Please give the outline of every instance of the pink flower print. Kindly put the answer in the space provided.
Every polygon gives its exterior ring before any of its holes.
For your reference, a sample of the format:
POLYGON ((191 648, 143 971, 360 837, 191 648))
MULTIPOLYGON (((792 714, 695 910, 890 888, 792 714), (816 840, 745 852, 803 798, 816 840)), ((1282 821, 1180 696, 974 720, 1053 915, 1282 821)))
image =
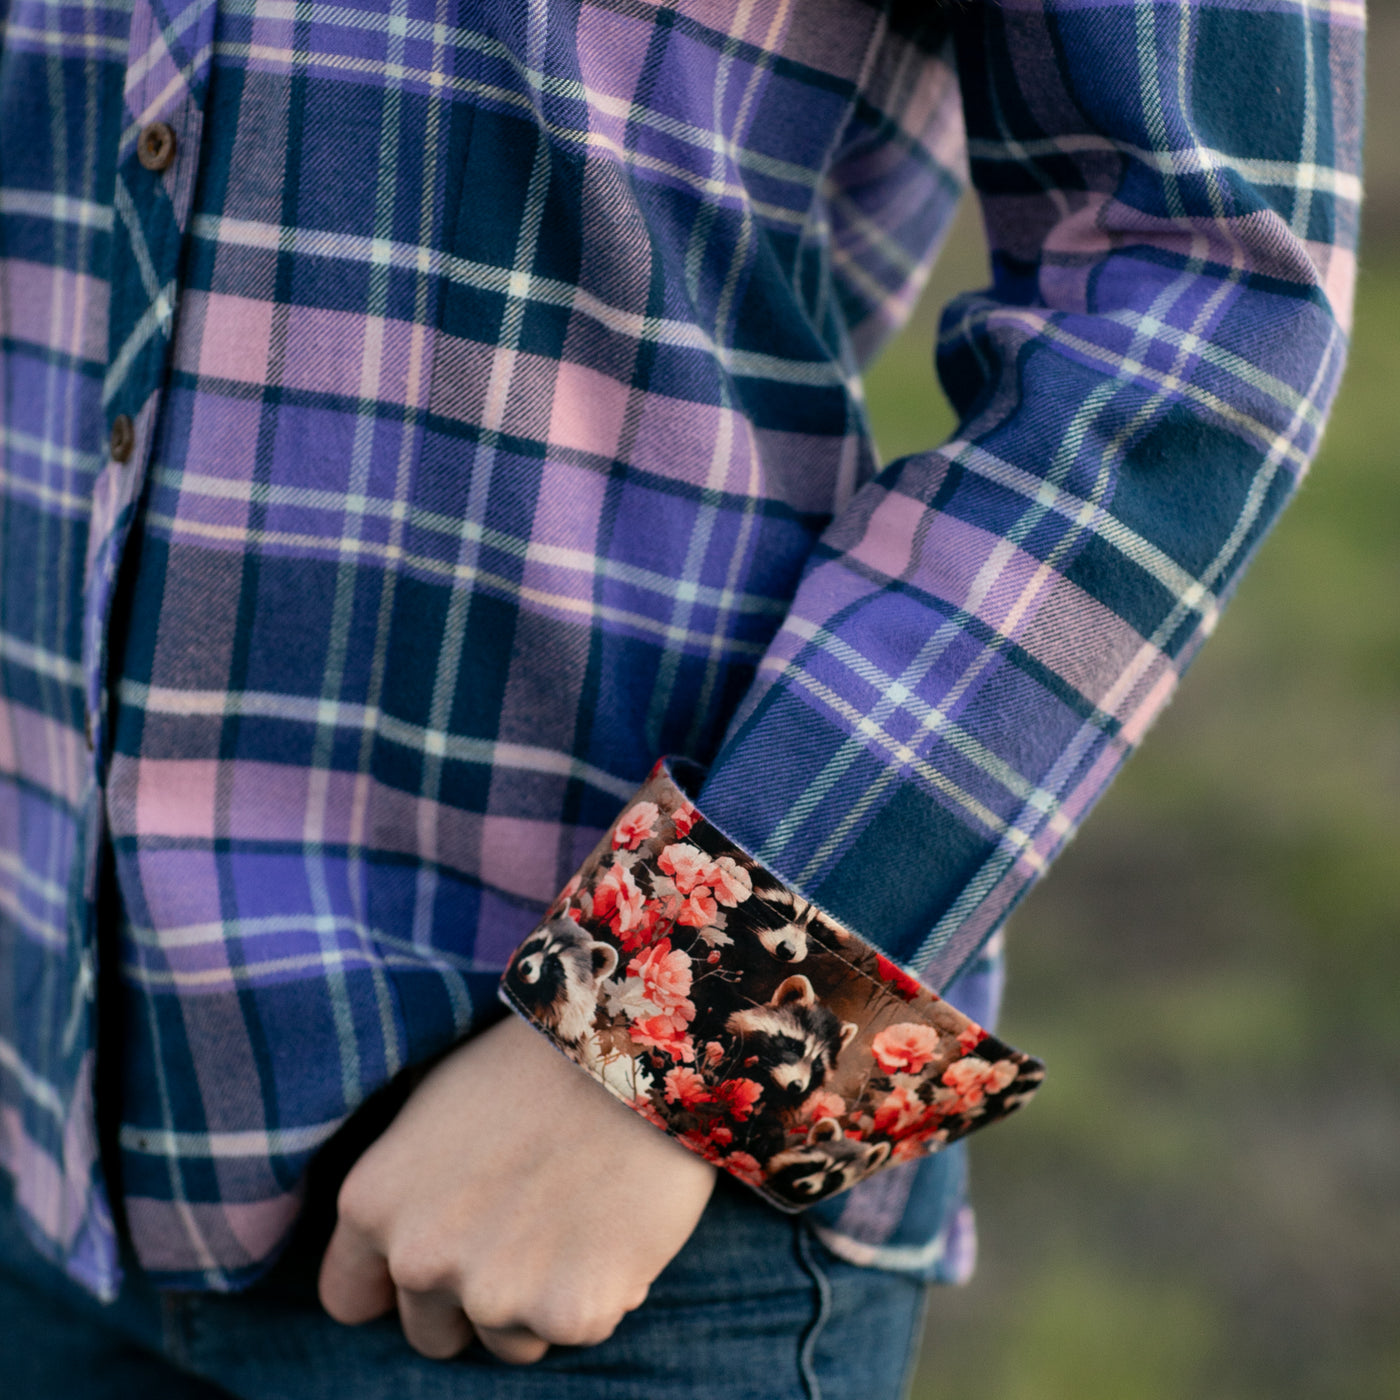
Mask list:
POLYGON ((981 1107, 986 1095, 1004 1090, 1016 1078, 1016 1065, 1008 1059, 992 1063, 975 1056, 969 1056, 953 1063, 942 1074, 942 1083, 952 1089, 958 1097, 958 1104, 950 1111, 965 1112, 981 1107))
POLYGON ((747 1152, 737 1151, 729 1154, 716 1164, 751 1186, 761 1186, 764 1180, 762 1167, 756 1158, 747 1152))
POLYGON ((705 883, 710 885, 717 901, 725 907, 732 908, 748 899, 752 893, 752 880, 749 872, 728 856, 721 856, 710 866, 705 875, 705 883))
POLYGON ((696 847, 687 843, 674 843, 664 848, 659 859, 660 868, 673 878, 677 891, 686 896, 698 885, 703 883, 708 873, 708 863, 703 853, 696 847))
MULTIPOLYGON (((823 1089, 813 1093, 801 1104, 800 1114, 802 1118, 815 1122, 823 1118, 829 1117, 841 1120, 847 1112, 847 1105, 844 1099, 832 1091, 823 1089)), ((852 1130, 847 1130, 846 1137, 853 1136, 852 1130)))
POLYGON ((628 975, 642 979, 648 1000, 661 1010, 668 1012, 684 1008, 689 1012, 683 1017, 686 1024, 694 1017, 694 1009, 687 998, 692 984, 691 957, 683 951, 673 949, 669 938, 665 938, 631 960, 628 966, 628 975))
POLYGON ((694 1070, 679 1065, 665 1075, 665 1098, 668 1103, 678 1103, 682 1109, 690 1109, 710 1101, 712 1097, 701 1075, 694 1070))
POLYGON ((908 1088, 900 1086, 887 1095, 874 1113, 873 1132, 897 1140, 934 1130, 943 1114, 939 1108, 923 1104, 908 1088))
POLYGON ((632 953, 651 944, 663 927, 669 927, 669 922, 662 917, 660 905, 654 900, 645 900, 643 906, 642 915, 639 921, 629 929, 617 931, 623 953, 632 953))
POLYGON ((948 1134, 946 1129, 934 1129, 930 1122, 928 1129, 902 1139, 893 1144, 890 1160, 893 1164, 913 1160, 947 1144, 948 1134))
POLYGON ((608 920, 614 932, 620 934, 641 922, 645 900, 642 892, 627 868, 614 863, 595 884, 593 891, 593 917, 608 920))
POLYGON ((655 834, 655 824, 660 813, 656 803, 644 801, 635 804, 620 818, 613 832, 612 843, 614 849, 620 848, 633 849, 655 834))
POLYGON ((693 804, 688 800, 683 800, 681 804, 674 810, 671 816, 677 838, 684 838, 691 830, 699 818, 699 814, 693 804))
POLYGON ((987 1031, 974 1024, 970 1024, 960 1032, 958 1039, 958 1047, 961 1055, 969 1055, 987 1036, 987 1031))
POLYGON ((871 1048, 881 1068, 890 1073, 918 1073, 937 1055, 940 1039, 938 1033, 930 1027, 916 1023, 900 1023, 883 1029, 874 1037, 871 1048))
POLYGON ((748 1118, 762 1093, 762 1086, 753 1080, 745 1078, 726 1079, 713 1090, 714 1100, 723 1106, 734 1119, 742 1121, 748 1118))
POLYGON ((916 979, 881 954, 877 954, 877 968, 882 979, 886 982, 892 984, 897 994, 907 1001, 914 1001, 924 989, 916 979))
POLYGON ((705 1063, 710 1066, 718 1064, 724 1057, 725 1051, 722 1045, 714 1040, 706 1043, 704 1050, 705 1063))
POLYGON ((676 920, 677 924, 697 928, 703 928, 715 918, 718 912, 715 900, 704 886, 699 886, 692 891, 681 908, 676 920))
POLYGON ((681 1019, 677 1014, 663 1014, 634 1019, 630 1026, 631 1040, 644 1048, 657 1050, 675 1060, 687 1063, 693 1062, 695 1055, 694 1043, 684 1029, 690 1018, 681 1019))

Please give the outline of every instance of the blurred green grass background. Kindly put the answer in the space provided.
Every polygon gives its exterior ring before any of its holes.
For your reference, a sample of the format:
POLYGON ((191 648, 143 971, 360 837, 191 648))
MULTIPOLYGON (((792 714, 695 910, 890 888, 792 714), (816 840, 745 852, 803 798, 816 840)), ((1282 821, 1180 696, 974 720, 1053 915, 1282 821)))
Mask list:
MULTIPOLYGON (((1006 1036, 1049 1062, 1047 1087, 1024 1115, 973 1142, 972 1167, 981 1238, 980 1271, 968 1288, 934 1290, 913 1398, 925 1400, 1400 1400, 1400 761, 1400 173, 1393 158, 1400 126, 1392 109, 1373 107, 1373 189, 1351 365, 1319 459, 1164 717, 1060 862, 1012 920, 1006 1036)), ((866 387, 884 459, 937 444, 954 426, 930 364, 938 310, 953 292, 988 280, 975 207, 969 202, 914 322, 881 358, 866 387)), ((1400 61, 1400 14, 1373 20, 1373 51, 1400 61)))

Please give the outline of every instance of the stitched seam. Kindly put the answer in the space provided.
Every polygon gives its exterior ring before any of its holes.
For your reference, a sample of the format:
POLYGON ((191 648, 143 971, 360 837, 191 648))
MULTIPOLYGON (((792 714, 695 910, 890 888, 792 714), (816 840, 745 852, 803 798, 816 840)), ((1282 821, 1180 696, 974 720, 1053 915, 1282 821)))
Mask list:
MULTIPOLYGON (((817 923, 808 924, 809 935, 829 955, 845 966, 859 979, 870 986, 882 1002, 899 1002, 912 1005, 846 958, 839 949, 833 936, 817 923)), ((849 937, 868 947, 876 946, 814 905, 825 920, 837 925, 849 937)), ((743 855, 750 861, 755 859, 702 816, 700 820, 723 840, 733 852, 743 855)), ((780 918, 784 917, 784 907, 755 892, 750 898, 765 910, 771 911, 780 918)), ((939 993, 920 982, 920 992, 937 1004, 945 1001, 939 993)), ((760 862, 753 862, 789 890, 792 886, 760 862)))
POLYGON ((799 1374, 807 1400, 822 1400, 821 1384, 815 1370, 814 1355, 816 1342, 831 1313, 832 1307, 832 1295, 830 1283, 813 1254, 810 1237, 804 1225, 799 1222, 794 1224, 794 1246, 799 1262, 812 1281, 817 1301, 816 1313, 800 1341, 798 1354, 799 1374))

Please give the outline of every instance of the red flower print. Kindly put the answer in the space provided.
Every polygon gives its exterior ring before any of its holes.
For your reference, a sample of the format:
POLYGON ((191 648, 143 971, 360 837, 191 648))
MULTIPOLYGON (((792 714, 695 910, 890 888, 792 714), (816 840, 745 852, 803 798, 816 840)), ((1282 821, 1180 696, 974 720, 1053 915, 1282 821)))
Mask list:
POLYGON ((872 1050, 881 1068, 888 1072, 918 1073, 936 1056, 939 1046, 939 1035, 933 1028, 915 1023, 899 1023, 880 1031, 872 1040, 872 1050))
POLYGON ((655 900, 645 900, 641 918, 634 926, 625 930, 617 930, 623 953, 631 953, 646 947, 653 942, 663 927, 669 927, 669 922, 662 917, 660 905, 655 900))
POLYGON ((762 1086, 755 1081, 746 1078, 726 1079, 714 1089, 713 1096, 715 1101, 721 1104, 732 1117, 739 1121, 747 1119, 762 1093, 762 1086))
POLYGON ((740 866, 730 856, 721 856, 708 869, 705 875, 705 882, 710 885, 719 904, 732 909, 752 895, 752 880, 747 870, 740 866))
POLYGON ((689 1010, 683 1019, 687 1023, 694 1017, 694 1008, 687 998, 692 984, 691 957, 683 951, 673 949, 670 939, 666 938, 632 959, 627 967, 628 975, 642 979, 647 997, 658 1009, 669 1012, 683 1008, 689 1010))
POLYGON ((689 833, 699 818, 699 814, 693 804, 688 800, 683 800, 671 815, 676 837, 683 838, 689 833))
POLYGON ((761 1186, 764 1180, 762 1167, 758 1160, 750 1154, 742 1151, 736 1151, 728 1155, 716 1164, 751 1186, 761 1186))
POLYGON ((678 1019, 672 1014, 659 1014, 654 1016, 638 1018, 631 1022, 630 1033, 633 1042, 645 1048, 655 1049, 678 1061, 689 1063, 694 1060, 695 1052, 693 1041, 685 1031, 685 1026, 690 1018, 678 1019))
POLYGON ((665 1098, 668 1103, 679 1103, 682 1109, 690 1109, 710 1101, 712 1097, 701 1075, 689 1068, 678 1066, 665 1075, 665 1098))
POLYGON ((705 887, 701 886, 694 889, 683 904, 675 922, 681 925, 698 928, 703 928, 715 918, 718 912, 715 900, 705 887))
POLYGON ((658 805, 653 802, 645 801, 635 804, 620 818, 613 832, 612 843, 614 848, 634 849, 644 841, 655 834, 655 824, 659 815, 658 805))
POLYGON ((634 927, 641 921, 645 899, 628 869, 615 863, 604 874, 593 888, 593 913, 595 918, 608 920, 614 932, 620 934, 634 927))
POLYGON ((896 1163, 913 1160, 939 1148, 946 1144, 948 1136, 947 1129, 936 1129, 907 1137, 893 1144, 890 1161, 896 1163))
POLYGON ((677 890, 683 895, 688 894, 706 879, 709 864, 704 854, 696 847, 687 843, 675 843, 664 847, 658 862, 661 869, 673 878, 677 890))
POLYGON ((958 1036, 958 1048, 962 1055, 970 1054, 981 1042, 987 1038, 987 1031, 974 1024, 969 1024, 958 1036))
POLYGON ((707 956, 707 964, 714 965, 720 962, 721 956, 718 949, 713 949, 707 956))
POLYGON ((877 954, 877 965, 879 974, 884 981, 893 984, 895 990, 905 1001, 911 1001, 917 998, 923 989, 921 984, 909 974, 881 954, 877 954))
POLYGON ((694 1129, 682 1135, 680 1141, 710 1161, 718 1163, 723 1155, 722 1149, 727 1148, 733 1141, 732 1131, 722 1125, 717 1125, 707 1131, 694 1129))
POLYGON ((1016 1065, 1008 1059, 992 1063, 975 1056, 969 1056, 950 1065, 942 1074, 942 1083, 955 1091, 958 1099, 957 1106, 949 1111, 967 1112, 981 1106, 986 1094, 1003 1091, 1016 1078, 1016 1065))
POLYGON ((933 1132, 944 1115, 939 1108, 923 1104, 909 1089, 902 1086, 892 1091, 876 1109, 873 1122, 873 1131, 896 1140, 933 1132))
MULTIPOLYGON (((844 1099, 832 1091, 823 1089, 813 1093, 801 1105, 800 1113, 802 1118, 816 1122, 823 1118, 829 1117, 841 1120, 847 1112, 847 1105, 844 1099)), ((846 1137, 854 1136, 848 1128, 846 1137)))

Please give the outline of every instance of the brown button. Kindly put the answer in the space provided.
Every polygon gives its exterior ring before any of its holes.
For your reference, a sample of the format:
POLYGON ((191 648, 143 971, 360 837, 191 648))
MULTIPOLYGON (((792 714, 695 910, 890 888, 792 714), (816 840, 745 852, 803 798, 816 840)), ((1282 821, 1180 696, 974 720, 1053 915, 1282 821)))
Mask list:
POLYGON ((173 162, 176 152, 176 136, 171 126, 164 122, 154 122, 142 129, 138 140, 137 153, 140 164, 149 171, 158 172, 166 170, 173 162))
POLYGON ((134 426, 129 416, 122 414, 116 417, 111 426, 109 448, 112 459, 119 463, 126 463, 131 457, 135 443, 134 426))

